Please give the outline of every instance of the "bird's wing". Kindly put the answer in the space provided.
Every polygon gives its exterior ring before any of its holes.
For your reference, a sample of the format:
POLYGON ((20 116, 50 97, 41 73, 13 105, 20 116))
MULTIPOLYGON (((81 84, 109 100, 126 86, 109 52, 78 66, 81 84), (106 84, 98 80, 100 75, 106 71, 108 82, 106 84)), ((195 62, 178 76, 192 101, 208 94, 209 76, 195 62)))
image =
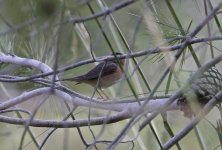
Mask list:
POLYGON ((84 75, 84 80, 90 80, 95 79, 101 77, 99 76, 109 75, 113 73, 117 70, 118 65, 115 63, 111 61, 106 61, 108 62, 103 62, 99 64, 94 68, 84 75))

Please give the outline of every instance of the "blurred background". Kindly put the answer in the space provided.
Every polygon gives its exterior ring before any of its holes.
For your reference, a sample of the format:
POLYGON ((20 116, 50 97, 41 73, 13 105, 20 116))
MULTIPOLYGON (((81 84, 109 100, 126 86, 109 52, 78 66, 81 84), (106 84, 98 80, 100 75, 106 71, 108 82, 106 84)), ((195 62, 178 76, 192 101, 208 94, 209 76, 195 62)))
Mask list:
MULTIPOLYGON (((59 69, 93 57, 97 58, 109 55, 115 52, 120 52, 126 54, 147 51, 152 48, 177 45, 183 41, 185 35, 194 30, 196 27, 217 4, 219 1, 201 0, 203 1, 188 0, 184 1, 178 0, 138 0, 129 5, 127 5, 118 10, 106 15, 77 23, 74 23, 75 20, 96 14, 100 12, 104 12, 109 8, 115 7, 127 1, 120 0, 30 0, 0 0, 0 48, 1 52, 38 60, 48 65, 52 68, 57 64, 59 69)), ((165 51, 167 52, 146 55, 127 60, 126 73, 129 77, 132 89, 125 79, 103 91, 112 99, 135 99, 135 94, 139 97, 146 97, 159 81, 164 71, 172 62, 173 57, 177 51, 165 51)), ((190 119, 184 117, 182 111, 171 111, 167 113, 167 121, 169 128, 163 123, 163 119, 160 115, 153 120, 145 129, 138 133, 137 129, 142 121, 137 123, 131 130, 124 139, 124 141, 130 140, 130 142, 119 144, 118 149, 135 149, 148 150, 159 149, 166 142, 170 139, 171 135, 178 132, 190 122, 190 119)), ((191 72, 198 69, 198 64, 204 64, 221 53, 221 41, 214 41, 194 44, 186 49, 178 60, 170 75, 168 74, 154 95, 163 96, 172 94, 185 83, 191 72)), ((221 131, 220 112, 216 107, 196 127, 175 146, 171 149, 221 149, 220 145, 221 131)), ((78 150, 87 149, 80 137, 76 128, 69 128, 67 129, 58 129, 52 134, 43 147, 46 150, 74 149, 78 150)), ((89 143, 93 142, 92 130, 94 134, 99 136, 99 140, 103 141, 97 144, 97 149, 106 149, 108 143, 114 139, 127 123, 127 120, 104 126, 81 127, 81 132, 85 140, 89 143)), ((62 101, 54 96, 50 96, 46 102, 40 107, 34 118, 38 119, 61 120, 69 112, 62 101)), ((0 123, 0 141, 1 149, 7 150, 18 149, 21 141, 21 137, 24 130, 24 126, 12 125, 4 123, 0 123)), ((44 86, 39 84, 31 82, 20 82, 18 83, 0 83, 0 92, 1 102, 19 95, 24 92, 44 86)), ((23 67, 16 65, 0 63, 0 75, 28 76, 41 73, 39 70, 23 67)), ((220 31, 221 13, 219 12, 217 16, 208 23, 196 36, 196 38, 220 36, 222 32, 220 31)), ((65 78, 80 75, 91 69, 97 63, 89 63, 58 74, 59 78, 65 78)), ((76 92, 91 97, 94 89, 88 85, 84 84, 77 85, 73 82, 63 82, 62 84, 76 92)), ((42 143, 46 136, 52 129, 45 128, 29 127, 36 142, 42 143)), ((22 149, 38 149, 33 139, 30 134, 26 134, 22 149)), ((41 97, 37 97, 18 106, 32 111, 38 103, 41 97)), ((89 112, 88 108, 79 107, 73 114, 78 119, 87 118, 89 112)), ((28 114, 18 114, 18 112, 11 112, 3 115, 28 118, 28 114)), ((103 116, 107 111, 93 110, 91 117, 103 116)), ((220 63, 216 67, 221 70, 220 63)))

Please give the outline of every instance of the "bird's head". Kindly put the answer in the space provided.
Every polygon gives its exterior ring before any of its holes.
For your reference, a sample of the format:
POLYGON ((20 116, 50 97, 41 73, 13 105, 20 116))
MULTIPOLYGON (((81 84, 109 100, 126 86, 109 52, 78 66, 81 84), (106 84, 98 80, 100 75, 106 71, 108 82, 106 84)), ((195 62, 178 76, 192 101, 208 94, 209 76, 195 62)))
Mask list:
MULTIPOLYGON (((111 55, 113 56, 119 56, 123 55, 123 53, 117 52, 116 52, 111 55)), ((122 65, 126 64, 125 63, 125 59, 119 59, 119 61, 121 64, 122 65)), ((116 59, 115 62, 117 62, 116 59)))

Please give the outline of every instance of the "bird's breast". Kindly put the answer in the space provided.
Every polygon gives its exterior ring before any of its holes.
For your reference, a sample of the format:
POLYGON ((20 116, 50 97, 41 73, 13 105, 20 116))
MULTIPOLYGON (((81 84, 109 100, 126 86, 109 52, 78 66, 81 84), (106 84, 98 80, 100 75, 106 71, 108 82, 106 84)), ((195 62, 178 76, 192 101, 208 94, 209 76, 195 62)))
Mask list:
POLYGON ((98 86, 101 88, 106 88, 111 86, 117 82, 117 81, 121 79, 122 75, 123 74, 121 69, 118 67, 118 69, 114 72, 112 74, 106 75, 101 76, 100 79, 93 80, 88 81, 88 85, 89 84, 93 86, 97 85, 98 80, 99 80, 99 84, 98 86))

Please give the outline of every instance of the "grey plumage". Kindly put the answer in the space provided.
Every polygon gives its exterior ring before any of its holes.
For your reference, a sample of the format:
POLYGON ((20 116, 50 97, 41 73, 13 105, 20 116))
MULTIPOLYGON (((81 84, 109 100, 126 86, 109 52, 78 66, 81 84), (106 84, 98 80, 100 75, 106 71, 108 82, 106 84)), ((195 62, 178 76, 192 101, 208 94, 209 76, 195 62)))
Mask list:
POLYGON ((75 80, 80 80, 78 81, 85 80, 91 80, 99 78, 99 76, 109 75, 115 72, 118 66, 117 65, 117 64, 111 61, 106 61, 108 62, 103 62, 99 64, 92 70, 91 70, 84 75, 74 77, 75 80))

